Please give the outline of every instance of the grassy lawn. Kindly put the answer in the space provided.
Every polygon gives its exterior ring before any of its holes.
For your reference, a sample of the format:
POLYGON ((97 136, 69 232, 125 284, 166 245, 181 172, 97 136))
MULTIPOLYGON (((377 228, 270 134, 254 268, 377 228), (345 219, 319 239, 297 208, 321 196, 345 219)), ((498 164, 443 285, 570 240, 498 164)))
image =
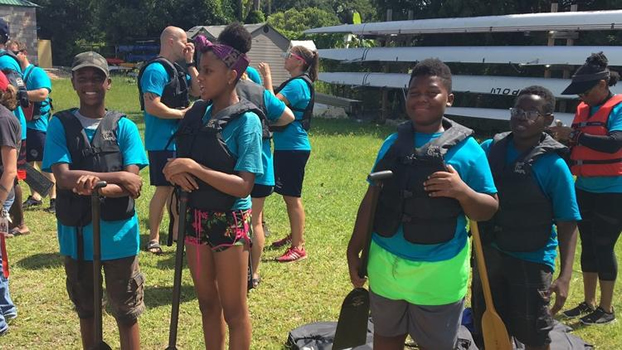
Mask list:
MULTIPOLYGON (((348 277, 345 251, 359 202, 366 188, 365 178, 383 139, 391 132, 391 128, 340 120, 316 120, 311 133, 312 153, 307 169, 303 199, 307 215, 306 236, 308 259, 295 264, 277 264, 272 261, 282 251, 266 251, 261 268, 262 282, 257 290, 252 291, 249 298, 253 332, 253 349, 281 349, 290 330, 306 323, 337 319, 341 302, 351 288, 348 277)), ((26 221, 33 234, 8 240, 9 255, 11 262, 11 294, 19 310, 19 317, 12 323, 10 332, 0 339, 0 349, 80 349, 78 320, 65 289, 65 276, 58 250, 55 217, 41 210, 26 211, 26 221)), ((174 247, 164 247, 164 255, 156 256, 140 252, 140 265, 146 277, 145 300, 148 309, 140 318, 142 344, 145 349, 163 349, 167 346, 174 265, 174 247)), ((179 349, 196 349, 204 347, 200 315, 188 269, 184 273, 178 342, 179 349)), ((109 108, 125 112, 144 130, 140 111, 135 83, 116 77, 107 100, 109 108)), ((616 349, 622 346, 622 331, 618 323, 607 326, 577 329, 575 333, 602 349, 616 349)), ((287 234, 289 229, 284 202, 275 194, 267 199, 265 212, 272 235, 267 238, 267 244, 287 234)), ((56 111, 78 105, 69 80, 55 80, 53 96, 56 111)), ((141 174, 145 181, 142 197, 136 202, 143 234, 147 231, 148 202, 154 190, 148 186, 148 170, 144 169, 141 174)), ((568 306, 573 306, 583 299, 578 251, 568 306)), ((114 348, 120 347, 114 318, 104 313, 104 339, 114 348)), ((622 295, 622 289, 618 283, 616 295, 622 295)), ((141 234, 142 247, 148 236, 141 234)), ((620 307, 619 297, 614 302, 620 307)), ((165 219, 162 230, 168 226, 165 219)))

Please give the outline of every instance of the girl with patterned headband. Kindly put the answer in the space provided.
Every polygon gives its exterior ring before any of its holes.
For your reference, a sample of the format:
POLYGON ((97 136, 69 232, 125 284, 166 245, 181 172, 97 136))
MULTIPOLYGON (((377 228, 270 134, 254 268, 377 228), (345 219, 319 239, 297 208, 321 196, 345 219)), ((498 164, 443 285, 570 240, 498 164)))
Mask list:
POLYGON ((249 61, 246 55, 251 45, 251 36, 242 25, 235 23, 226 27, 219 37, 217 43, 212 43, 203 38, 197 41, 197 49, 201 52, 198 79, 202 98, 194 104, 180 124, 177 135, 178 158, 171 160, 164 168, 165 177, 184 191, 189 192, 188 211, 179 215, 186 220, 186 244, 188 263, 192 276, 202 316, 205 341, 207 349, 225 349, 225 326, 229 331, 229 349, 250 349, 251 327, 246 297, 247 291, 247 275, 251 237, 251 200, 249 195, 254 184, 255 178, 264 172, 261 159, 262 129, 256 106, 245 100, 240 100, 235 90, 237 82, 248 65, 249 61))

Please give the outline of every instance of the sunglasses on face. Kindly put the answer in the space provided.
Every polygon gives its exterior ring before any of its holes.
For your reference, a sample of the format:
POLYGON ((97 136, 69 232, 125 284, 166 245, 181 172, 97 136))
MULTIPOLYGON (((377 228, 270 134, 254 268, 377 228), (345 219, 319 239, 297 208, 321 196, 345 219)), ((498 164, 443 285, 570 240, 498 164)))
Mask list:
POLYGON ((302 57, 294 53, 288 51, 288 52, 283 53, 283 55, 282 56, 286 59, 290 59, 288 58, 293 57, 301 61, 305 62, 305 59, 302 57))
POLYGON ((16 55, 17 55, 24 52, 26 50, 12 50, 12 52, 16 55))
POLYGON ((595 85, 587 90, 581 93, 576 94, 581 97, 583 97, 591 93, 598 84, 596 85, 595 85))
POLYGON ((510 112, 511 118, 526 118, 527 120, 534 121, 540 116, 541 116, 545 115, 536 110, 525 110, 518 108, 510 108, 510 112))

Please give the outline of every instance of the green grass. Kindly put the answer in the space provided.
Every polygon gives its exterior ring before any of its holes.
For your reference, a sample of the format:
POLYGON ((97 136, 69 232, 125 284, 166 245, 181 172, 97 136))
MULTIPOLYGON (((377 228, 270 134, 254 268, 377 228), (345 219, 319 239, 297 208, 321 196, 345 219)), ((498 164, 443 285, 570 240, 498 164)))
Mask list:
MULTIPOLYGON (((281 251, 266 251, 261 268, 262 282, 258 289, 250 293, 249 301, 253 330, 253 349, 281 349, 290 330, 305 323, 337 319, 341 302, 351 288, 348 277, 345 251, 359 202, 366 188, 365 179, 382 140, 393 130, 348 120, 314 120, 311 138, 313 149, 307 169, 303 198, 307 215, 306 242, 309 258, 299 263, 278 264, 271 261, 281 251)), ((19 317, 12 323, 10 332, 0 339, 0 349, 80 349, 78 320, 66 293, 62 263, 58 250, 54 216, 40 210, 26 211, 26 221, 32 232, 30 236, 18 237, 8 241, 9 256, 11 261, 11 293, 19 310, 19 317)), ((165 247, 163 256, 140 253, 140 265, 146 277, 145 302, 148 309, 140 318, 142 344, 144 349, 163 349, 167 346, 174 263, 174 247, 165 247)), ((178 343, 180 349, 203 348, 200 314, 187 268, 184 272, 178 343)), ((135 85, 122 78, 116 78, 107 100, 109 108, 124 111, 144 130, 135 85)), ((622 344, 622 332, 619 325, 578 329, 575 333, 602 349, 616 349, 622 344)), ((284 203, 279 196, 270 196, 267 201, 265 210, 272 236, 268 237, 267 244, 289 232, 284 203)), ((56 111, 77 105, 77 99, 68 80, 55 80, 53 96, 56 111)), ((146 232, 147 204, 154 190, 148 185, 148 172, 145 168, 141 174, 146 182, 142 196, 137 202, 142 232, 146 232)), ((582 287, 577 255, 568 306, 573 306, 582 299, 582 287)), ((104 314, 104 338, 114 349, 119 347, 117 332, 113 317, 104 314)), ((619 284, 615 295, 622 295, 619 284)), ((141 235, 142 246, 147 236, 141 235)), ((616 305, 621 306, 617 297, 616 305)))

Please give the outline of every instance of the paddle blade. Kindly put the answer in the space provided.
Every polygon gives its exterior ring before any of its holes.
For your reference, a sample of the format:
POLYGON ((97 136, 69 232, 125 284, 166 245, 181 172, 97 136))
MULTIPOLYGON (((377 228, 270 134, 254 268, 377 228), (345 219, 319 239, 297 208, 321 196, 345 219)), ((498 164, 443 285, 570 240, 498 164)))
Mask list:
POLYGON ((485 347, 486 349, 507 350, 512 350, 513 348, 506 328, 500 316, 495 312, 487 309, 482 316, 482 328, 485 347))
POLYGON ((339 350, 351 348, 363 345, 367 342, 367 331, 370 305, 369 292, 363 288, 354 288, 346 297, 343 301, 337 325, 332 350, 339 350))

